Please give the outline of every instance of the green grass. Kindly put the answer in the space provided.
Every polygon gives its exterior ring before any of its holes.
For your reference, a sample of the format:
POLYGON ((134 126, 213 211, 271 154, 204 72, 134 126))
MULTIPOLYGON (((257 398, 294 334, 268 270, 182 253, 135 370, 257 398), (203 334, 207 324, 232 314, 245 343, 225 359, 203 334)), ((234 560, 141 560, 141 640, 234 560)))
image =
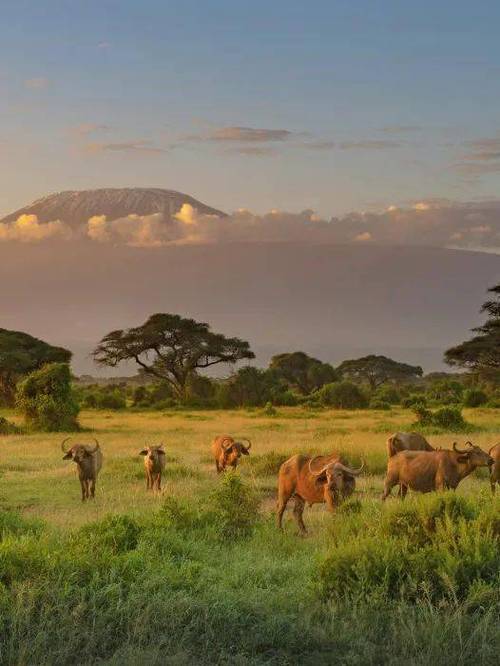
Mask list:
MULTIPOLYGON (((62 461, 59 435, 11 435, 0 438, 0 664, 336 664, 487 665, 497 663, 500 646, 500 498, 492 499, 486 479, 477 474, 463 482, 456 493, 409 497, 403 505, 396 498, 380 503, 387 436, 412 418, 406 410, 346 412, 326 411, 313 415, 299 408, 281 408, 274 419, 247 411, 82 413, 82 424, 93 431, 74 436, 76 441, 97 435, 105 456, 95 502, 81 505, 74 465, 62 461), (333 516, 322 506, 307 507, 304 516, 310 536, 300 539, 289 511, 282 534, 275 528, 276 471, 283 459, 299 451, 341 452, 353 466, 364 458, 368 471, 360 477, 354 497, 333 516), (249 435, 253 443, 250 458, 244 458, 237 474, 217 476, 209 454, 214 434, 249 435), (146 492, 142 457, 138 455, 145 442, 165 442, 167 467, 161 495, 146 492)), ((468 421, 484 427, 472 440, 486 449, 500 439, 499 411, 482 409, 466 411, 468 421)), ((444 433, 429 438, 434 445, 448 447, 458 436, 444 433)))

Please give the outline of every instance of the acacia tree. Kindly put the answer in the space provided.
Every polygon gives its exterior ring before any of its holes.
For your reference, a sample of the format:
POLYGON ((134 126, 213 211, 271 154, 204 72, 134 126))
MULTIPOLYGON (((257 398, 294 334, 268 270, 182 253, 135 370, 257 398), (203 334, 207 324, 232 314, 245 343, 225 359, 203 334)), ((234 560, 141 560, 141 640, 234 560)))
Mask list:
POLYGON ((72 355, 70 351, 63 348, 54 346, 23 332, 0 329, 0 401, 10 406, 14 404, 16 385, 19 379, 49 363, 69 363, 72 355))
POLYGON ((466 341, 445 351, 444 359, 449 365, 463 367, 478 373, 488 379, 499 380, 500 376, 500 283, 487 290, 495 296, 483 304, 481 311, 487 314, 487 320, 483 325, 472 329, 477 335, 466 341))
POLYGON ((367 382, 372 390, 374 390, 383 384, 389 381, 407 381, 415 379, 423 375, 423 371, 421 367, 398 362, 382 355, 370 355, 358 359, 346 360, 338 367, 338 371, 345 377, 357 381, 362 381, 367 382))
POLYGON ((103 338, 92 354, 97 364, 115 367, 123 361, 135 361, 146 373, 166 381, 180 400, 185 400, 189 379, 199 370, 223 363, 233 364, 242 359, 254 359, 254 353, 250 350, 249 343, 238 338, 228 338, 223 335, 211 331, 208 324, 202 323, 173 314, 158 313, 151 316, 143 325, 129 329, 112 331, 103 338))
POLYGON ((291 353, 285 353, 277 355, 272 358, 269 366, 271 370, 275 370, 290 386, 295 387, 303 394, 307 395, 316 389, 320 388, 325 384, 338 380, 338 375, 334 368, 329 364, 309 356, 303 352, 299 351, 291 353))

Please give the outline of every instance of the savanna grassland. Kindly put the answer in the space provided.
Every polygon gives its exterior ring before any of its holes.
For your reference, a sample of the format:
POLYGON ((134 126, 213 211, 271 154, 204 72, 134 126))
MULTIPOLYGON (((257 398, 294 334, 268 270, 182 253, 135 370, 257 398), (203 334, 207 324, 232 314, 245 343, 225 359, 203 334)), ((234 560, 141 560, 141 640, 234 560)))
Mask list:
MULTIPOLYGON (((261 410, 134 412, 85 411, 79 420, 86 431, 75 436, 75 442, 97 437, 105 454, 95 502, 81 503, 75 464, 62 461, 61 434, 8 435, 0 439, 0 663, 11 664, 473 664, 494 664, 500 652, 500 500, 492 497, 485 472, 477 473, 463 482, 456 493, 411 497, 403 504, 394 497, 383 506, 380 499, 386 462, 385 440, 392 431, 409 427, 413 414, 397 407, 389 411, 345 411, 279 408, 273 417, 261 410), (288 509, 283 534, 275 528, 276 472, 281 461, 295 452, 342 452, 351 464, 367 463, 354 496, 332 516, 322 505, 306 509, 304 516, 310 536, 301 539, 288 509), (209 452, 212 436, 225 433, 249 437, 253 444, 250 457, 243 460, 238 473, 217 477, 209 452), (145 443, 165 443, 167 466, 161 496, 146 492, 141 451, 145 443)), ((497 409, 464 410, 475 432, 428 434, 432 444, 444 447, 470 439, 486 450, 500 440, 500 417, 497 409)))

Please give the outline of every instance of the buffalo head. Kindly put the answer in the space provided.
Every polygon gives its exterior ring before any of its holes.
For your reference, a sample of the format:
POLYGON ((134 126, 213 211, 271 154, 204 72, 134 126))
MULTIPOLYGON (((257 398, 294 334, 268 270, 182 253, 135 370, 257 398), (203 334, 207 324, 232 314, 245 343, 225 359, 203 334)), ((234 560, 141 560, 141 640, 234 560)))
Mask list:
POLYGON ((462 463, 467 463, 474 467, 490 466, 495 463, 490 454, 482 450, 479 446, 474 445, 469 440, 466 444, 467 449, 459 449, 456 442, 453 443, 453 449, 458 455, 458 461, 462 463))
POLYGON ((316 484, 323 485, 325 491, 334 502, 338 502, 342 498, 351 495, 354 490, 355 484, 355 477, 359 475, 364 467, 364 462, 359 469, 351 468, 339 461, 335 460, 325 465, 318 471, 314 471, 311 464, 314 459, 309 460, 309 472, 315 479, 316 484))
POLYGON ((92 457, 100 447, 98 442, 94 437, 95 446, 93 447, 82 444, 74 444, 71 448, 67 449, 64 445, 72 438, 66 438, 61 444, 61 448, 64 454, 63 460, 73 460, 75 463, 80 464, 92 457))
POLYGON ((247 447, 240 441, 234 441, 228 440, 222 441, 221 445, 223 450, 224 460, 225 464, 229 466, 236 464, 239 459, 242 455, 248 456, 251 446, 250 440, 243 438, 247 443, 247 447))

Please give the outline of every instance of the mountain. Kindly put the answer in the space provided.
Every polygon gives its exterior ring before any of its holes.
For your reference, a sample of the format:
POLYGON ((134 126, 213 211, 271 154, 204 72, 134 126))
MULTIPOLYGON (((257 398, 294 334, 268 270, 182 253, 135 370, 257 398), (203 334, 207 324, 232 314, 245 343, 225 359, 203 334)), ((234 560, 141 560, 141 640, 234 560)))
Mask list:
POLYGON ((168 219, 181 209, 184 203, 189 204, 201 213, 223 217, 227 214, 202 203, 190 196, 176 191, 157 188, 106 188, 100 189, 77 191, 66 191, 49 195, 38 200, 8 215, 0 220, 0 224, 13 222, 25 214, 36 215, 40 222, 47 222, 57 220, 63 221, 72 226, 86 224, 89 218, 96 215, 105 215, 109 221, 125 217, 130 214, 145 215, 160 213, 168 219))
MULTIPOLYGON (((470 328, 482 321, 478 311, 488 288, 500 278, 500 255, 425 247, 394 247, 289 243, 246 243, 193 245, 146 248, 60 241, 48 244, 0 244, 0 271, 3 287, 0 291, 0 327, 24 331, 75 351, 74 368, 77 373, 97 374, 89 353, 103 335, 114 329, 138 325, 154 312, 172 312, 209 322, 214 330, 248 339, 262 364, 274 353, 301 349, 333 364, 360 354, 383 353, 402 361, 421 364, 426 371, 442 369, 442 351, 468 337, 470 328)), ((117 367, 116 375, 132 373, 135 367, 117 367)))

